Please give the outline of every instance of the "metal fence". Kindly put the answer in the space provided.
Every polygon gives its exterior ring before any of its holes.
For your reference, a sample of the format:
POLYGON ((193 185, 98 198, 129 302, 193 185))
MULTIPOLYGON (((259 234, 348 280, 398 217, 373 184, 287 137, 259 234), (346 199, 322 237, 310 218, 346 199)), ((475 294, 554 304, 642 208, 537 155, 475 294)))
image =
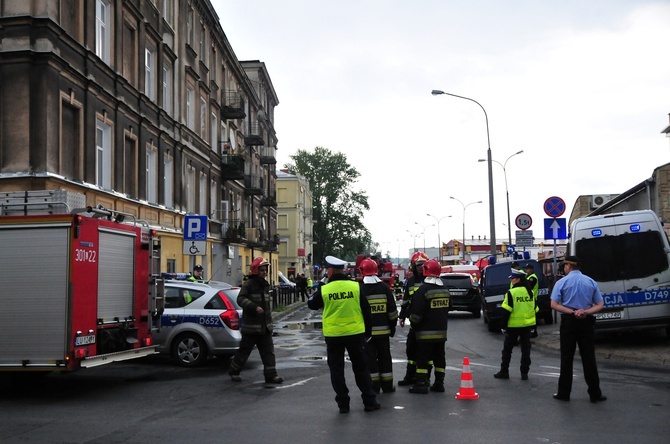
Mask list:
POLYGON ((297 302, 302 302, 302 299, 296 287, 284 286, 275 286, 270 290, 270 294, 272 299, 272 308, 274 309, 280 306, 285 306, 285 307, 297 302))

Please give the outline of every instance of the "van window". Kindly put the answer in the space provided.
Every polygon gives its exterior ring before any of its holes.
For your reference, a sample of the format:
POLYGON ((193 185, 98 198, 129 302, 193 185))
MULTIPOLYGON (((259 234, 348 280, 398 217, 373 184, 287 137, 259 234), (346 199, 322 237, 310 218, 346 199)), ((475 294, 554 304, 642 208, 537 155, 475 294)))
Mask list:
POLYGON ((485 271, 486 281, 486 285, 490 287, 501 285, 509 287, 510 266, 506 264, 508 266, 491 266, 487 267, 485 271))
POLYGON ((638 233, 627 233, 617 236, 608 236, 584 239, 576 241, 576 254, 582 262, 581 271, 595 280, 601 282, 642 278, 656 274, 668 269, 669 265, 660 231, 649 231, 638 233))

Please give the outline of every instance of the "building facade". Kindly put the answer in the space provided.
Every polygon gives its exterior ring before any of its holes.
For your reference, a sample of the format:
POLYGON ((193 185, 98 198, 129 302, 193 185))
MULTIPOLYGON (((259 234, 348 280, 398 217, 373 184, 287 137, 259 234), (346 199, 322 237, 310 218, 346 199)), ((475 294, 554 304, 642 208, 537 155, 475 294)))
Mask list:
POLYGON ((162 270, 166 272, 189 272, 195 264, 203 264, 206 277, 240 284, 254 256, 268 257, 276 270, 278 249, 275 174, 277 139, 274 126, 274 109, 279 103, 268 73, 262 61, 238 61, 209 0, 48 0, 30 1, 0 1, 0 192, 61 189, 85 194, 87 204, 126 212, 156 228, 162 238, 162 270), (203 257, 184 254, 183 225, 186 214, 206 215, 209 219, 207 247, 203 257))
POLYGON ((281 170, 277 173, 277 203, 278 221, 277 232, 279 236, 279 269, 289 278, 304 273, 307 278, 313 275, 313 219, 312 206, 313 202, 309 184, 305 177, 289 173, 288 170, 281 170))

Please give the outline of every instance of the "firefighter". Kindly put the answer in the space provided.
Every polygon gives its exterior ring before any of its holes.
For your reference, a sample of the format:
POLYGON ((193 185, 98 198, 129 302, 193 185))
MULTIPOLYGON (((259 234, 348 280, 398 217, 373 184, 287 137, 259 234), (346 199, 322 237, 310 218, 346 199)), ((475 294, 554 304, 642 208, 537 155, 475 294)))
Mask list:
POLYGON ((447 330, 448 314, 451 304, 449 291, 445 288, 440 278, 441 266, 434 258, 423 263, 423 273, 424 279, 422 284, 412 297, 409 319, 416 338, 416 376, 414 385, 409 389, 410 393, 427 394, 429 390, 437 392, 445 392, 444 381, 446 368, 445 345, 447 338, 447 330), (429 368, 431 360, 435 367, 435 383, 430 387, 429 368))
POLYGON ((192 274, 187 280, 193 282, 197 282, 204 283, 205 281, 203 275, 203 267, 199 264, 194 266, 192 274))
POLYGON ((327 348, 327 361, 331 376, 331 383, 336 395, 335 399, 338 405, 340 413, 348 413, 350 409, 350 398, 345 379, 345 351, 347 352, 352 365, 356 383, 361 393, 365 411, 374 411, 380 408, 372 384, 365 347, 366 337, 370 337, 371 331, 370 308, 367 299, 361 296, 361 287, 359 283, 352 280, 344 274, 345 261, 332 256, 326 256, 328 282, 317 289, 308 301, 308 307, 313 310, 323 309, 322 319, 323 331, 327 348))
POLYGON ((251 265, 249 278, 243 285, 236 300, 243 310, 244 321, 241 325, 240 331, 242 335, 240 345, 232 360, 229 371, 229 375, 234 382, 241 382, 240 372, 255 345, 257 347, 264 366, 264 376, 266 384, 280 384, 284 379, 278 376, 276 368, 276 362, 272 335, 273 329, 271 311, 271 299, 269 293, 269 284, 266 279, 269 266, 269 262, 261 256, 254 259, 251 265))
MULTIPOLYGON (((406 320, 409 316, 409 310, 413 295, 423 283, 423 271, 422 266, 428 259, 427 255, 420 251, 418 251, 412 255, 410 264, 412 271, 412 276, 408 278, 404 289, 403 302, 401 305, 401 310, 399 316, 401 326, 404 326, 406 320)), ((416 366, 416 339, 411 325, 407 335, 406 346, 406 352, 407 360, 406 373, 402 380, 397 383, 401 386, 411 385, 415 382, 416 366)))
MULTIPOLYGON (((532 263, 528 263, 524 266, 524 270, 526 274, 526 284, 529 289, 532 292, 535 299, 537 301, 539 290, 539 281, 537 275, 535 274, 534 267, 532 263)), ((531 330, 531 338, 534 338, 538 336, 537 329, 537 325, 534 325, 531 330)))
POLYGON ((373 260, 366 258, 360 264, 360 272, 363 277, 361 289, 361 296, 367 299, 370 306, 372 323, 371 338, 366 344, 366 350, 368 354, 369 366, 374 391, 378 394, 380 389, 385 393, 395 392, 395 387, 393 383, 392 362, 389 338, 394 336, 398 317, 397 306, 392 292, 388 285, 377 276, 378 270, 377 264, 373 260))
POLYGON ((537 301, 532 292, 528 287, 526 281, 526 274, 521 270, 512 269, 509 277, 511 281, 512 287, 505 295, 501 306, 503 310, 503 322, 505 338, 503 347, 500 371, 493 376, 497 379, 509 379, 509 366, 514 345, 519 339, 521 350, 521 361, 520 368, 522 380, 527 380, 531 361, 530 357, 531 345, 530 339, 531 329, 536 324, 537 301))

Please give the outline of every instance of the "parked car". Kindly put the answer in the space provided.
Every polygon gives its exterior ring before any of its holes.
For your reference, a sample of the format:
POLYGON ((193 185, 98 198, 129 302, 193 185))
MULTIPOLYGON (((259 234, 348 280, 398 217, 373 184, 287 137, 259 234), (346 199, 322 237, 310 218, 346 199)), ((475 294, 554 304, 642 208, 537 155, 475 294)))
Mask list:
POLYGON ((452 308, 452 310, 465 311, 471 312, 475 318, 481 318, 481 300, 478 288, 473 283, 472 276, 468 273, 456 273, 450 272, 448 273, 442 273, 440 277, 445 288, 449 290, 452 308))
POLYGON ((236 301, 240 288, 221 282, 211 282, 206 284, 183 281, 165 281, 165 309, 161 317, 161 329, 153 336, 159 352, 170 354, 181 366, 192 367, 202 365, 210 356, 232 356, 238 348, 241 338, 240 327, 242 310, 236 301))

